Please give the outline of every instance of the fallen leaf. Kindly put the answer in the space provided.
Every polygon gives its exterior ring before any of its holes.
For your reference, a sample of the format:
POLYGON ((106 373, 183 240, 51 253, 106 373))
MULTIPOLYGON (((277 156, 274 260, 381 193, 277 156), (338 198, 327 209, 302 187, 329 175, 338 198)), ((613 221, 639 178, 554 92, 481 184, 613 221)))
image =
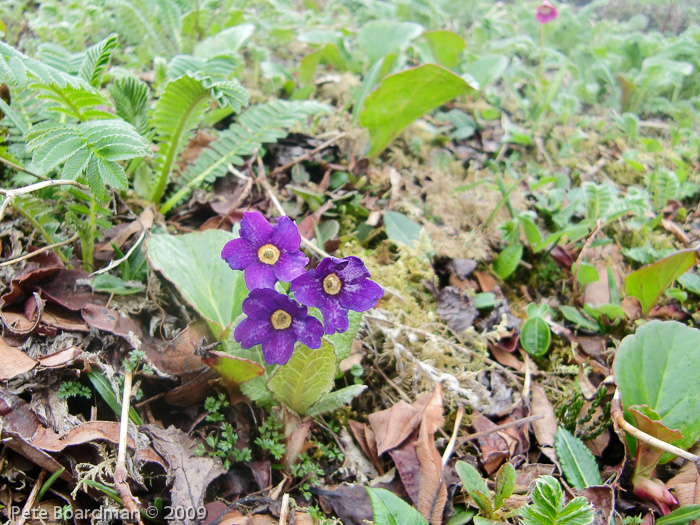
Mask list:
POLYGON ((199 371, 205 368, 200 357, 195 354, 195 349, 204 339, 205 343, 215 340, 206 321, 199 320, 189 324, 186 328, 177 334, 166 346, 160 345, 150 345, 146 352, 149 360, 156 368, 166 373, 176 375, 199 371))
MULTIPOLYGON (((499 433, 493 432, 477 439, 480 449, 482 457, 481 462, 489 476, 496 472, 505 459, 509 457, 510 453, 508 443, 499 433)), ((472 426, 477 432, 486 432, 496 425, 482 414, 473 421, 472 426)))
POLYGON ((454 333, 459 334, 471 327, 478 316, 478 312, 472 300, 469 296, 463 294, 459 288, 448 286, 438 292, 437 299, 437 312, 447 324, 454 333))
MULTIPOLYGON (((700 476, 696 467, 692 462, 686 461, 681 468, 673 478, 666 482, 666 485, 669 490, 673 490, 680 506, 700 504, 700 476)), ((694 520, 691 525, 700 525, 700 520, 694 520)), ((695 447, 694 453, 697 453, 697 447, 695 447)))
POLYGON ((585 488, 579 491, 581 495, 587 499, 595 511, 593 525, 606 525, 614 523, 615 499, 615 492, 612 486, 595 486, 585 488))
POLYGON ((72 270, 60 269, 51 276, 51 278, 41 283, 38 287, 42 297, 48 302, 53 302, 73 311, 78 311, 89 304, 104 304, 107 298, 102 294, 94 293, 91 287, 88 283, 89 274, 82 270, 72 270))
POLYGON ((111 309, 95 304, 85 304, 81 309, 81 314, 88 326, 128 339, 136 335, 140 340, 143 336, 141 328, 138 324, 129 317, 115 310, 111 309))
POLYGON ((414 431, 400 446, 388 451, 393 461, 402 483, 409 497, 415 506, 418 503, 420 490, 420 465, 416 449, 418 435, 418 431, 414 431))
POLYGON ((76 357, 80 355, 83 351, 79 348, 75 346, 71 346, 67 348, 44 356, 39 357, 39 362, 42 367, 49 368, 55 368, 65 366, 73 362, 76 357))
POLYGON ((385 452, 399 446, 418 426, 420 422, 420 413, 415 407, 403 401, 398 401, 395 405, 390 408, 369 415, 368 419, 377 442, 377 452, 380 457, 385 452))
POLYGON ((558 465, 558 460, 554 446, 555 436, 557 428, 557 422, 552 404, 547 397, 543 387, 538 384, 533 384, 532 389, 531 405, 532 415, 541 415, 544 417, 532 422, 533 430, 541 451, 551 460, 558 465))
POLYGON ((369 459, 380 474, 384 474, 382 464, 378 454, 376 441, 374 433, 370 427, 365 424, 353 420, 349 420, 350 429, 357 442, 364 453, 369 459))
POLYGON ((0 338, 0 381, 8 380, 23 374, 33 369, 39 362, 30 357, 23 351, 13 347, 6 343, 4 339, 0 338))

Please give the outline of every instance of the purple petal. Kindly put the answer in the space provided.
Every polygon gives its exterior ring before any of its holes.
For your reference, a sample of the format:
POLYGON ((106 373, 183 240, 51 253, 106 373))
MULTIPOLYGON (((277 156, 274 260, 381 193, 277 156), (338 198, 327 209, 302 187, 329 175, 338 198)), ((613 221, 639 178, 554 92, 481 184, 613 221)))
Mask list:
POLYGON ((363 278, 369 277, 370 275, 362 260, 354 256, 349 256, 337 262, 347 262, 344 268, 335 270, 336 273, 340 278, 343 284, 350 283, 363 278))
POLYGON ((321 309, 323 316, 326 334, 332 334, 336 332, 341 333, 346 331, 349 325, 348 314, 347 310, 341 307, 338 302, 329 300, 324 308, 321 309))
POLYGON ((274 288, 276 281, 273 268, 272 266, 257 261, 249 265, 246 269, 244 275, 246 285, 249 290, 252 290, 260 288, 274 288))
POLYGON ((377 302, 383 295, 383 290, 378 284, 368 279, 364 279, 355 283, 345 284, 341 289, 339 296, 339 302, 342 307, 359 312, 365 311, 375 306, 377 302))
POLYGON ((304 319, 307 315, 307 308, 298 304, 298 303, 287 296, 283 294, 278 293, 274 300, 274 309, 282 309, 288 313, 294 318, 299 319, 304 319))
POLYGON ((283 365, 287 363, 291 357, 296 340, 293 330, 274 330, 262 344, 263 355, 267 364, 276 364, 283 365))
POLYGON ((305 272, 304 268, 309 261, 309 260, 301 251, 291 252, 286 252, 282 251, 277 262, 274 266, 274 273, 278 280, 285 282, 290 282, 305 272))
POLYGON ((301 241, 301 237, 297 226, 292 220, 285 216, 277 218, 277 224, 272 227, 272 233, 271 242, 280 249, 290 252, 299 250, 301 241))
POLYGON ((321 281, 329 274, 336 270, 336 265, 334 259, 330 257, 326 257, 319 263, 314 271, 317 279, 321 281))
POLYGON ((290 287, 290 291, 294 293, 294 298, 303 305, 320 308, 325 305, 326 299, 326 295, 323 289, 322 281, 317 278, 317 272, 312 270, 301 275, 292 281, 290 287))
POLYGON ((265 217, 261 213, 256 211, 245 212, 240 224, 241 224, 240 232, 241 238, 245 240, 250 244, 252 248, 256 250, 265 244, 269 243, 272 236, 272 227, 265 217))
POLYGON ((242 270, 258 259, 256 252, 252 249, 244 239, 238 238, 227 242, 222 250, 221 256, 229 265, 234 270, 242 270))
POLYGON ((252 290, 247 298, 242 302, 242 310, 250 319, 259 320, 269 320, 272 313, 276 310, 275 297, 281 295, 273 289, 265 288, 261 288, 252 290))
POLYGON ((311 316, 307 316, 304 320, 299 320, 295 319, 292 323, 292 328, 298 340, 309 348, 316 349, 321 346, 321 339, 324 333, 324 329, 322 323, 317 319, 311 316))
POLYGON ((234 339, 239 342, 244 349, 250 348, 258 344, 263 343, 273 329, 269 321, 262 321, 246 318, 234 329, 234 339))

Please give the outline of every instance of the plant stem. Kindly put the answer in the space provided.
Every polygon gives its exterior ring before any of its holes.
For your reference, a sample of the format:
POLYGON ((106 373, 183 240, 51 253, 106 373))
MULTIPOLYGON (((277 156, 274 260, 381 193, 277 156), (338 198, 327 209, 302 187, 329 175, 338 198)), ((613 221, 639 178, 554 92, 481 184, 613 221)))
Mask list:
POLYGON ((94 239, 96 227, 96 210, 95 212, 96 201, 94 195, 90 192, 90 198, 88 222, 88 228, 86 234, 81 237, 81 245, 84 271, 92 271, 94 267, 94 239))
POLYGON ((543 76, 543 66, 544 56, 545 34, 545 30, 546 24, 541 24, 540 47, 540 53, 538 71, 538 75, 541 79, 543 76))

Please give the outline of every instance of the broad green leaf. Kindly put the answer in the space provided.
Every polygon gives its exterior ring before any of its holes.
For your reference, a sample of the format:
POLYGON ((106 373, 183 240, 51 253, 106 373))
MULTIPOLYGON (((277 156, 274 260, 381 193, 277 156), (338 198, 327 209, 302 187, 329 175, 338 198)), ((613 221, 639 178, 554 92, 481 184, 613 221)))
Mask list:
POLYGON ((485 494, 489 493, 486 483, 477 469, 467 462, 459 461, 455 465, 456 470, 461 479, 464 489, 468 492, 479 491, 485 494))
POLYGON ((669 514, 656 519, 655 523, 659 525, 682 525, 694 520, 700 518, 700 504, 695 504, 693 505, 685 505, 673 511, 669 514))
POLYGON ((700 295, 700 277, 697 273, 687 272, 677 278, 678 283, 682 285, 685 289, 691 292, 696 295, 700 295))
POLYGON ((507 57, 500 55, 486 56, 476 60, 467 66, 465 72, 475 79, 479 83, 480 89, 484 89, 487 85, 500 77, 505 71, 509 65, 509 61, 507 57))
POLYGON ((674 445, 686 449, 700 438, 700 391, 697 387, 697 376, 700 369, 700 331, 675 321, 658 321, 654 320, 640 327, 635 334, 625 337, 619 345, 613 366, 614 377, 619 389, 623 406, 647 405, 659 415, 663 424, 669 428, 679 430, 684 437, 674 445))
POLYGON ((385 78, 379 87, 367 97, 360 119, 360 124, 370 130, 371 146, 368 156, 375 157, 386 148, 389 144, 404 128, 423 115, 471 89, 470 85, 464 80, 450 71, 435 64, 426 64, 385 78))
POLYGON ((371 63, 376 61, 389 54, 400 53, 408 48, 411 41, 423 32, 423 27, 418 24, 410 22, 400 22, 381 20, 373 20, 364 24, 360 29, 358 36, 359 43, 364 48, 371 63))
POLYGON ((201 359, 205 364, 219 373, 231 391, 241 384, 261 375, 265 372, 265 368, 256 362, 243 358, 216 351, 210 351, 201 359))
POLYGON ((630 274, 626 280, 626 293, 639 299, 643 312, 648 313, 666 288, 670 285, 697 262, 697 255, 694 249, 679 251, 652 264, 641 268, 630 274))
MULTIPOLYGON (((120 417, 122 408, 121 401, 117 396, 111 384, 105 375, 101 371, 94 369, 87 374, 89 379, 98 393, 107 404, 113 411, 117 417, 120 417)), ((129 406, 129 419, 136 425, 142 425, 143 421, 135 410, 133 406, 129 406)))
POLYGON ((148 258, 153 268, 161 272, 164 277, 173 283, 185 300, 202 316, 215 325, 213 331, 216 337, 220 339, 221 334, 241 313, 241 304, 247 293, 242 272, 231 270, 227 263, 221 258, 221 251, 226 243, 234 238, 234 234, 219 230, 209 230, 178 236, 162 234, 155 235, 146 241, 148 258))
POLYGON ((502 279, 505 280, 515 272, 522 258, 523 250, 523 246, 520 244, 511 244, 504 249, 498 256, 494 262, 493 267, 494 272, 502 279))
POLYGON ((94 291, 109 293, 113 293, 117 295, 129 295, 139 293, 144 290, 144 286, 141 282, 135 281, 125 281, 118 277, 110 274, 101 274, 93 278, 91 285, 94 291))
POLYGON ((595 321, 585 316, 575 307, 567 305, 561 305, 559 308, 563 316, 568 320, 576 325, 576 326, 592 332, 597 332, 600 328, 595 321))
POLYGON ((523 348, 530 354, 537 357, 544 355, 548 351, 551 341, 551 334, 550 329, 546 322, 540 317, 534 317, 526 320, 521 329, 520 342, 523 348))
POLYGON ((578 283, 583 286, 595 282, 599 281, 599 276, 595 266, 589 263, 584 262, 580 265, 578 273, 578 283))
POLYGON ((495 305, 496 301, 496 295, 491 292, 484 292, 474 295, 474 306, 478 309, 486 309, 491 308, 495 305))
POLYGON ((563 427, 559 427, 555 435, 555 449, 562 467, 563 472, 569 484, 580 490, 585 488, 602 484, 598 466, 593 455, 580 439, 576 437, 563 427))
POLYGON ((374 516, 373 520, 376 525, 428 525, 428 523, 417 510, 397 496, 385 489, 366 487, 372 506, 374 516))
POLYGON ((499 469, 497 476, 495 497, 494 500, 494 506, 496 510, 501 508, 503 502, 511 496, 514 490, 516 482, 516 476, 515 469, 511 463, 507 462, 499 469))
MULTIPOLYGON (((257 345, 249 349, 243 349, 234 337, 232 328, 227 337, 223 342, 226 354, 249 360, 255 362, 263 368, 264 372, 260 375, 240 384, 240 389, 243 394, 259 406, 268 408, 276 404, 272 395, 267 387, 267 383, 272 373, 277 367, 277 365, 267 365, 264 360, 262 352, 261 346, 257 345)), ((239 321, 238 319, 233 323, 234 327, 239 321)), ((240 319, 245 318, 241 314, 240 319)))
MULTIPOLYGON (((361 326, 362 318, 362 313, 353 311, 352 310, 348 312, 349 322, 349 328, 344 332, 325 336, 333 343, 337 357, 338 364, 348 357, 352 348, 352 344, 358 333, 361 326)), ((322 322, 322 317, 320 319, 322 322)))
POLYGON ((383 215, 387 235, 390 240, 394 242, 410 246, 419 241, 421 236, 422 227, 407 217, 403 214, 399 212, 388 211, 383 215))
POLYGON ((465 43, 463 38, 458 34, 452 31, 444 30, 436 30, 424 33, 415 43, 421 54, 424 62, 436 62, 449 69, 453 69, 459 62, 461 53, 465 48, 465 43))
POLYGON ((528 217, 524 216, 520 216, 519 221, 521 224, 527 240, 531 247, 533 247, 538 244, 542 242, 542 236, 539 230, 534 222, 528 217))
POLYGON ((466 508, 456 506, 454 514, 450 518, 445 525, 466 525, 472 520, 476 513, 476 511, 471 509, 467 510, 466 508))
POLYGON ((335 351, 332 344, 323 339, 320 349, 311 349, 303 345, 298 345, 287 364, 279 367, 269 381, 268 386, 275 398, 300 415, 306 415, 309 409, 331 390, 335 378, 337 362, 335 351))
POLYGON ((367 389, 367 385, 351 385, 335 391, 324 396, 307 411, 307 415, 313 417, 327 413, 331 413, 337 410, 346 404, 350 403, 354 398, 358 396, 367 389))

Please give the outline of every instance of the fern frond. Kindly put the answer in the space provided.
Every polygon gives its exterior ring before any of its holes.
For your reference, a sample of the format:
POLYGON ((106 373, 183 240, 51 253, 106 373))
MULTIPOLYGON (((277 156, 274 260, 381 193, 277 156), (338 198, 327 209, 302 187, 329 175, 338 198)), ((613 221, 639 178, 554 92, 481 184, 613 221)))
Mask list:
POLYGON ((50 124, 35 127, 27 136, 27 149, 33 152, 33 166, 46 174, 64 162, 62 177, 76 179, 87 170, 87 180, 91 190, 98 197, 104 195, 104 182, 118 189, 126 189, 128 185, 126 175, 119 161, 148 155, 148 145, 130 124, 121 120, 98 120, 76 124, 50 124))
POLYGON ((247 102, 247 93, 237 81, 213 83, 207 78, 203 79, 185 75, 167 83, 162 95, 156 103, 153 120, 160 149, 156 159, 156 172, 152 187, 151 200, 156 203, 161 200, 174 163, 180 153, 184 148, 191 133, 202 119, 212 97, 219 101, 220 105, 229 105, 238 112, 247 102))
POLYGON ((115 103, 116 111, 117 115, 133 125, 140 134, 145 135, 149 127, 147 111, 150 91, 147 84, 134 77, 124 77, 117 80, 109 86, 109 91, 115 103))
POLYGON ((71 75, 77 75, 80 69, 80 66, 85 57, 85 53, 72 53, 62 47, 52 43, 43 43, 38 46, 37 52, 39 57, 43 63, 71 75))
POLYGON ((228 164, 240 165, 244 162, 243 157, 257 152, 265 144, 274 143, 288 134, 288 130, 309 117, 330 110, 330 106, 312 101, 290 101, 274 100, 266 103, 255 105, 241 114, 238 121, 220 134, 218 140, 210 144, 210 148, 204 150, 197 159, 186 170, 178 181, 180 188, 160 209, 164 213, 171 209, 191 191, 196 188, 228 173, 228 164))
POLYGON ((85 88, 81 87, 77 88, 69 85, 61 87, 55 84, 46 84, 34 83, 29 87, 41 93, 37 94, 37 99, 49 101, 50 111, 64 114, 81 121, 96 119, 113 119, 114 115, 97 108, 99 106, 108 105, 109 101, 103 94, 90 87, 85 88))
POLYGON ((183 14, 175 3, 170 0, 160 2, 156 0, 107 0, 105 4, 115 15, 114 20, 116 24, 117 31, 125 41, 139 48, 149 50, 151 58, 154 54, 173 56, 180 50, 180 21, 183 14))
POLYGON ((88 48, 85 53, 85 57, 80 67, 79 76, 91 85, 95 87, 99 87, 102 75, 108 66, 113 52, 118 45, 117 35, 112 34, 103 40, 88 48))
POLYGON ((31 82, 38 82, 48 85, 53 84, 59 86, 71 86, 75 88, 88 87, 82 79, 73 76, 36 60, 32 59, 5 43, 0 41, 0 83, 5 83, 15 87, 24 87, 31 82))
POLYGON ((242 64, 240 59, 230 54, 223 54, 206 60, 200 57, 196 57, 191 55, 176 55, 169 63, 167 69, 167 78, 173 79, 186 74, 193 76, 200 74, 209 77, 214 81, 226 80, 230 78, 242 64))

